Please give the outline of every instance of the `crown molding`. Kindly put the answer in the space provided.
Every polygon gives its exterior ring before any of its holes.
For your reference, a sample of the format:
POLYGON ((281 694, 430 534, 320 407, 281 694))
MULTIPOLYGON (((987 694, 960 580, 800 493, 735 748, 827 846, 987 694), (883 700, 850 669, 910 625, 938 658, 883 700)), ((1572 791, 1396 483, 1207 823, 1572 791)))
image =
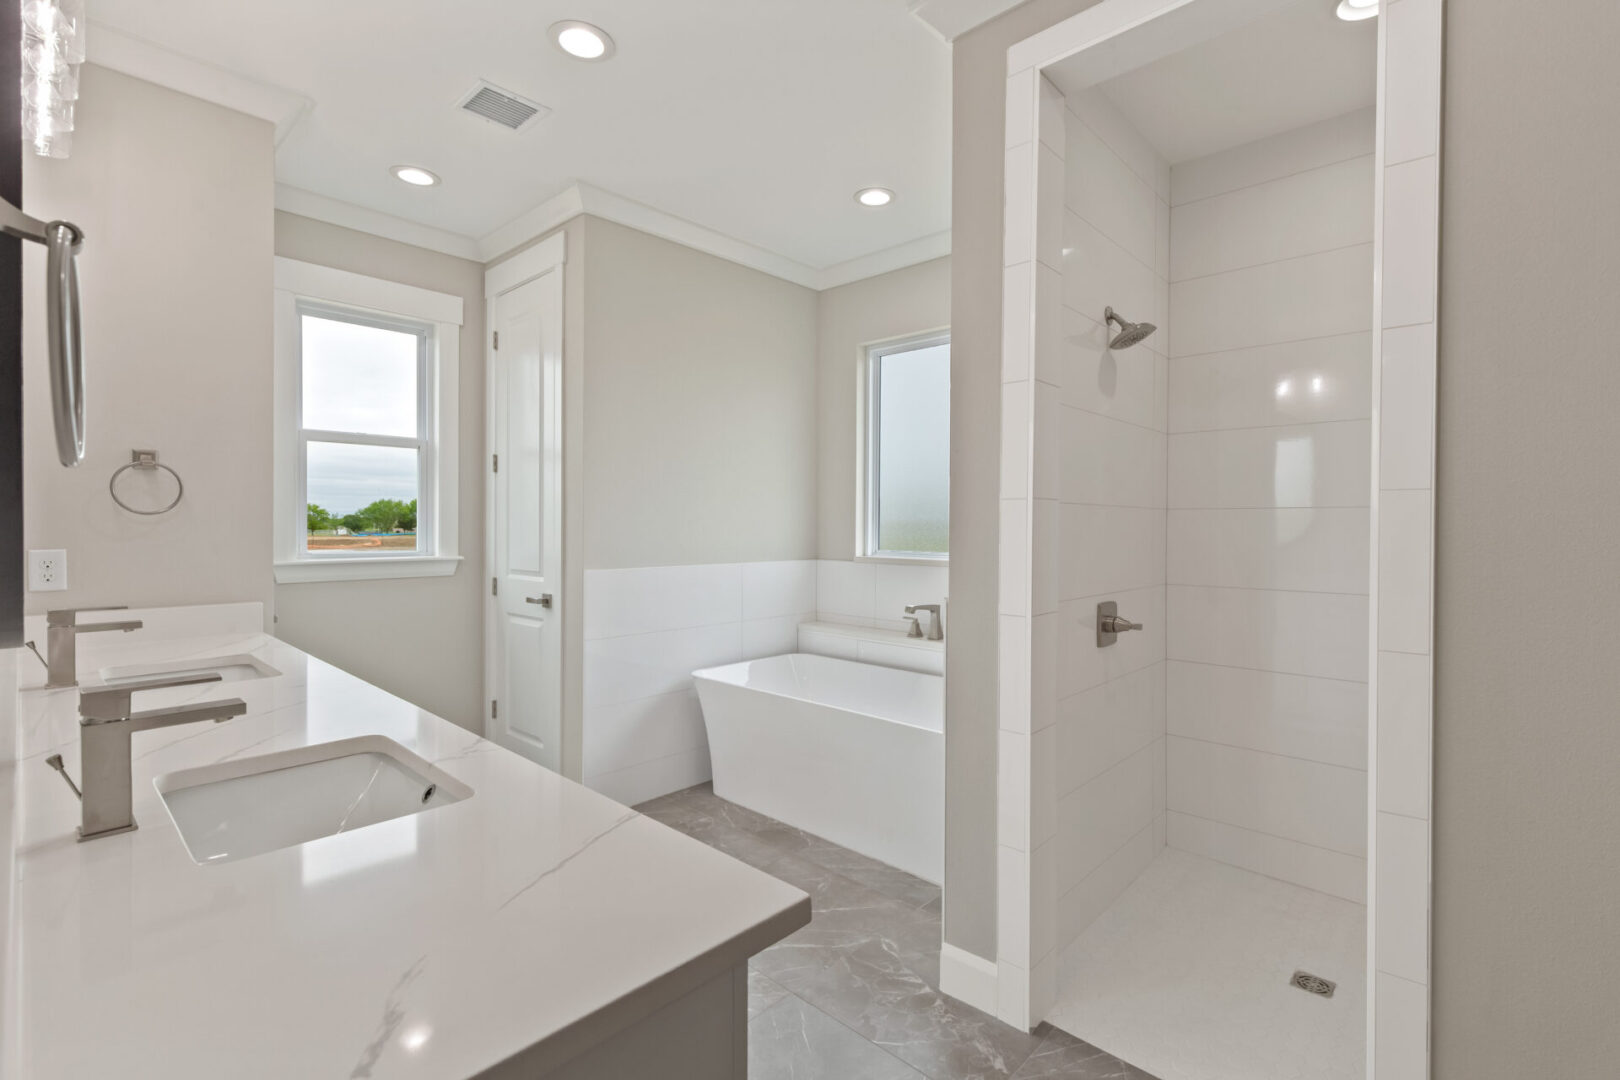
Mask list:
POLYGON ((275 142, 278 146, 314 104, 310 98, 291 90, 255 80, 170 50, 92 19, 87 40, 87 60, 101 66, 271 122, 275 128, 275 142))
POLYGON ((275 209, 479 263, 486 262, 478 242, 470 237, 432 227, 278 182, 275 186, 275 209))
POLYGON ((558 227, 575 217, 586 214, 644 232, 811 289, 820 291, 950 254, 950 234, 948 230, 824 268, 816 268, 622 196, 582 183, 578 183, 480 239, 478 244, 482 258, 490 264, 525 243, 558 227))
POLYGON ((1024 2, 1024 0, 908 0, 908 10, 932 29, 946 42, 950 42, 968 31, 989 21, 1024 2))
POLYGON ((950 229, 817 270, 817 282, 813 287, 818 290, 826 290, 950 255, 952 250, 952 235, 950 229))

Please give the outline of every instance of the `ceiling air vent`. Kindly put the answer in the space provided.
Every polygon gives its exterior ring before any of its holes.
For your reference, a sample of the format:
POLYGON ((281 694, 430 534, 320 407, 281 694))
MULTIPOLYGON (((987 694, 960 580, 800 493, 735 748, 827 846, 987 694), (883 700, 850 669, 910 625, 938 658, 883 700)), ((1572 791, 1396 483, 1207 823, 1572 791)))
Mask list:
POLYGON ((461 109, 514 131, 521 131, 535 121, 548 115, 551 110, 544 106, 486 82, 481 82, 459 102, 461 109))

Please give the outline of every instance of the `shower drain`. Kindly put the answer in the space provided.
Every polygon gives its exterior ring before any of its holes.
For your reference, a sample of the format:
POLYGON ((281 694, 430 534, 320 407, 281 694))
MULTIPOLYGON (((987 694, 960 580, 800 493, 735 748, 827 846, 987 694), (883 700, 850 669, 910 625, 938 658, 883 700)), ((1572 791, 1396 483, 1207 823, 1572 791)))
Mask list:
POLYGON ((1336 983, 1321 977, 1302 971, 1296 971, 1289 982, 1291 986, 1319 996, 1332 997, 1336 988, 1336 983))

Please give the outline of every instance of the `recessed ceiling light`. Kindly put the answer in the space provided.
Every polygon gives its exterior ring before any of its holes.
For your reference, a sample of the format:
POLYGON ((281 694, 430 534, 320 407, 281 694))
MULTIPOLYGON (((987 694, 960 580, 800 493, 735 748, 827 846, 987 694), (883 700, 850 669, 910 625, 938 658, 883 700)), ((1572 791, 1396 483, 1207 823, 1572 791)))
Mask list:
POLYGON ((576 58, 589 61, 602 60, 611 56, 614 50, 613 40, 603 29, 574 19, 553 24, 548 31, 556 44, 566 53, 576 58))
POLYGON ((1350 21, 1359 21, 1377 16, 1379 12, 1379 0, 1340 0, 1337 9, 1337 15, 1341 20, 1350 21))
POLYGON ((869 207, 881 207, 890 203, 894 197, 894 193, 888 189, 877 187, 870 187, 856 191, 855 198, 861 205, 869 207))
POLYGON ((439 177, 430 171, 416 166, 406 165, 398 165, 391 169, 392 174, 401 181, 414 186, 426 187, 438 185, 441 181, 439 177))

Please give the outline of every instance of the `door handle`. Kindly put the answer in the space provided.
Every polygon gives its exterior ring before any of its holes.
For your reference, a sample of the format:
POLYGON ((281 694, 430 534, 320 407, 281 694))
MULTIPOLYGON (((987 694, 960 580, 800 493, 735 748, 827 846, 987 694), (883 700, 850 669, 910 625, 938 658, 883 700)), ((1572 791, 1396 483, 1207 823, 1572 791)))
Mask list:
POLYGON ((534 604, 549 609, 553 607, 553 599, 552 594, 546 593, 538 597, 525 597, 525 603, 534 604))

